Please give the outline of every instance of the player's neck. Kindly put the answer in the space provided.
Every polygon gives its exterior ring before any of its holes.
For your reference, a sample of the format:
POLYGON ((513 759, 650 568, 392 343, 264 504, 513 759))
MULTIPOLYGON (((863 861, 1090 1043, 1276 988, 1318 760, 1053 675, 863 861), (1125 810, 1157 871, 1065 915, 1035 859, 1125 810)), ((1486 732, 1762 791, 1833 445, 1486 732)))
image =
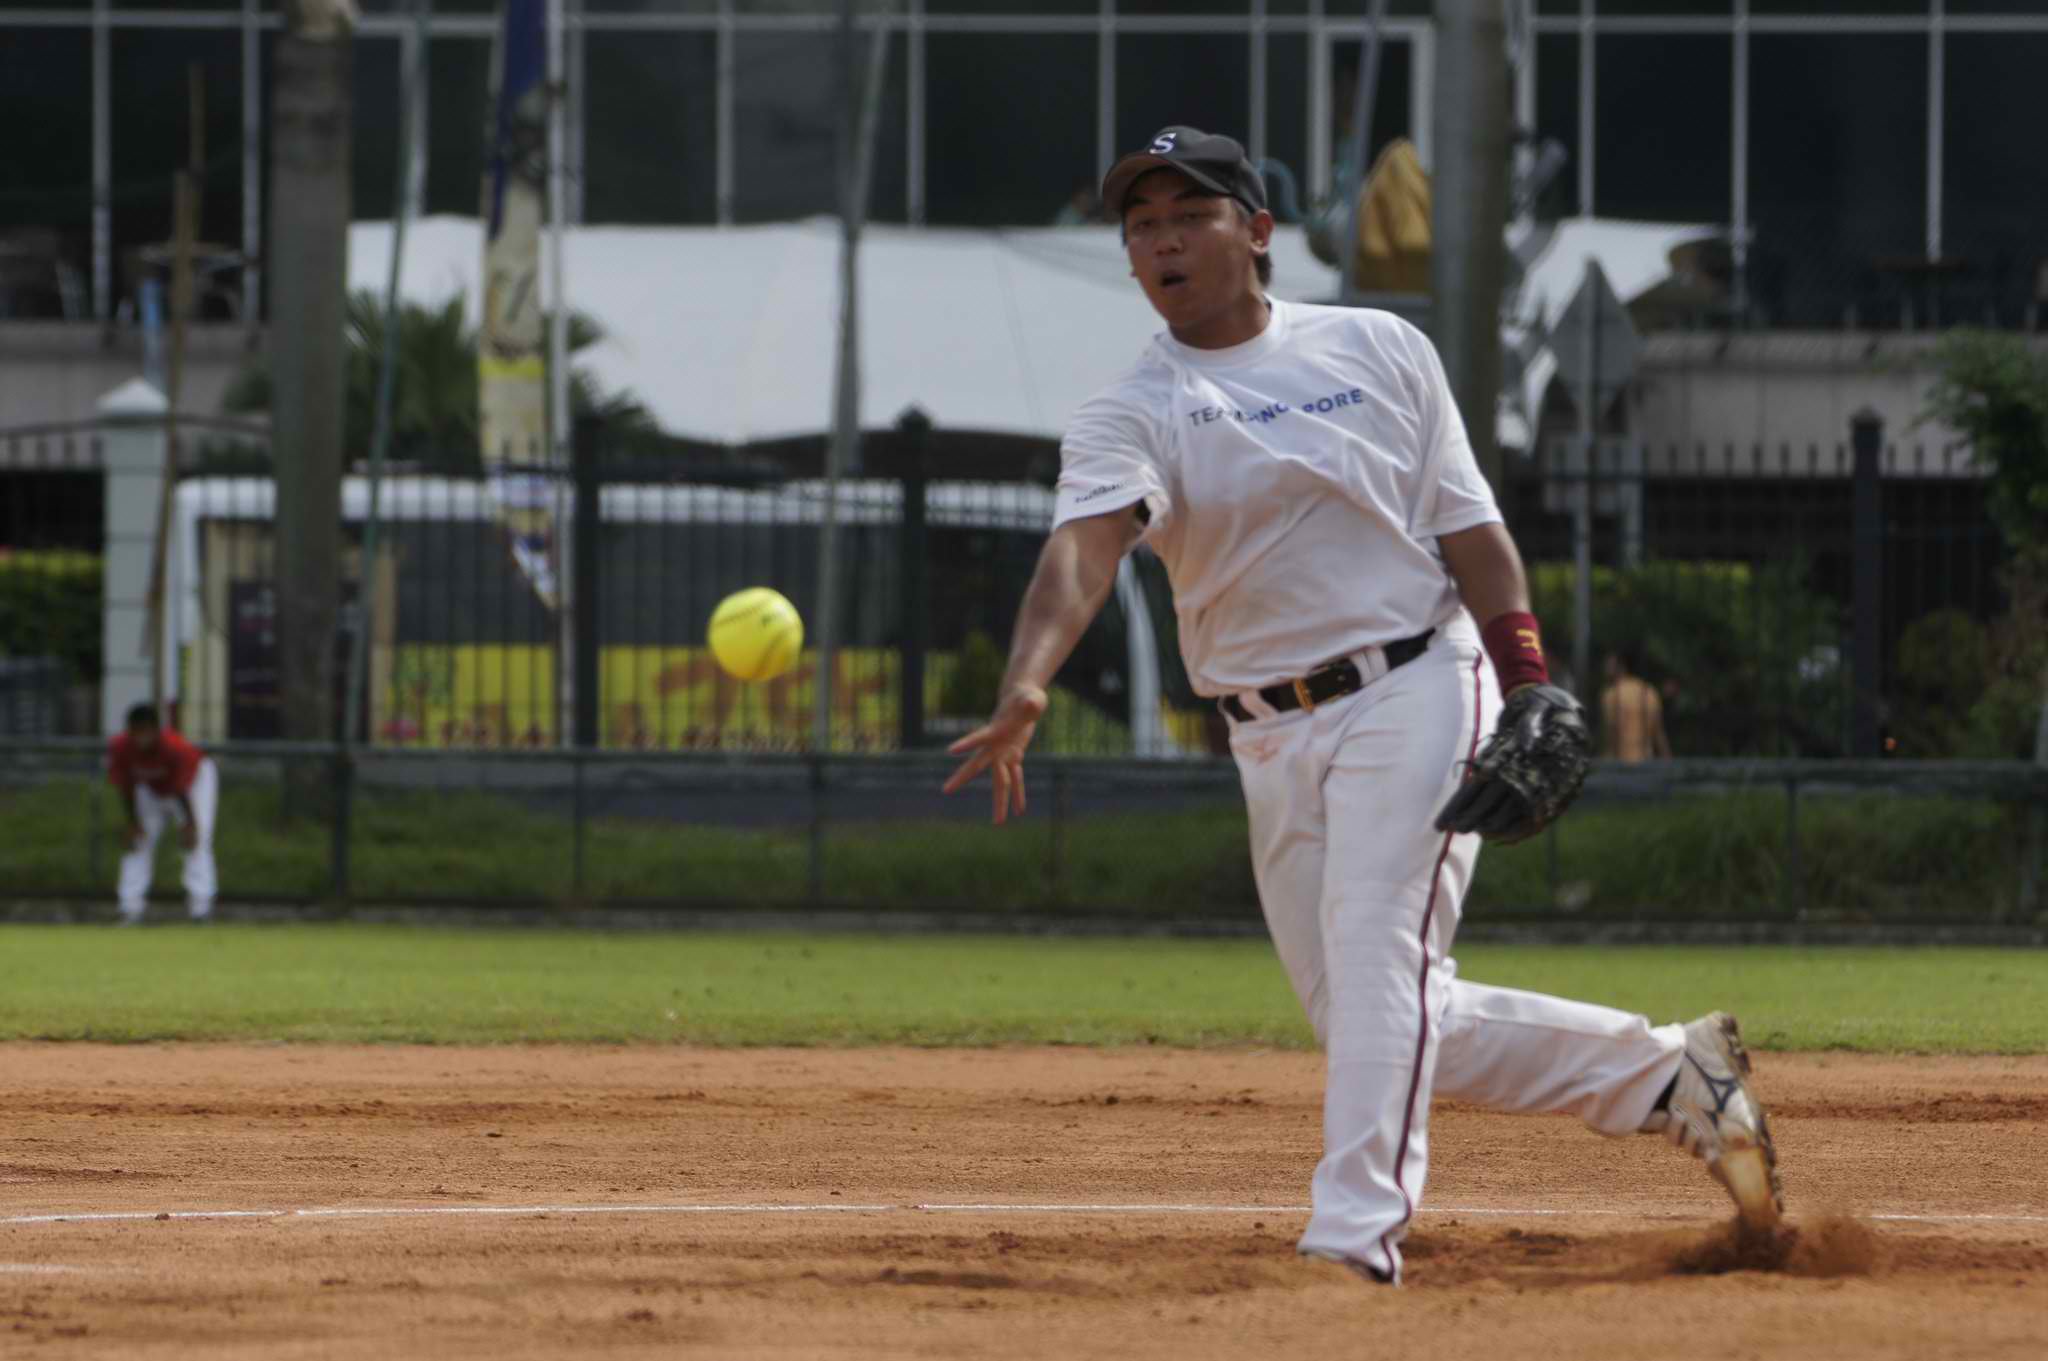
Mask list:
POLYGON ((1252 291, 1241 295, 1227 308, 1186 328, 1169 328, 1174 339, 1183 345, 1197 349, 1219 350, 1233 347, 1255 339, 1264 332, 1271 320, 1271 308, 1262 292, 1252 291))

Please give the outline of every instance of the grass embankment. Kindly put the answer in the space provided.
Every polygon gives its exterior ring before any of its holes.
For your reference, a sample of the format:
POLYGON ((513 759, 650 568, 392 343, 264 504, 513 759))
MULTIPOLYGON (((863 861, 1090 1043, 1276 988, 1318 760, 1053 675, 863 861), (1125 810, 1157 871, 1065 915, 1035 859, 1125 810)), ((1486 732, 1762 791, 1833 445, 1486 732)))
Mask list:
MULTIPOLYGON (((1265 942, 789 934, 454 931, 404 927, 215 925, 206 928, 0 927, 0 1039, 137 1041, 210 1040, 323 1042, 926 1045, 1038 1044, 1309 1047, 1312 1038, 1265 942)), ((1462 977, 1585 998, 1676 1020, 1719 1006, 1743 1016, 1746 1035, 1760 1047, 1944 1053, 2034 1053, 2048 1050, 2048 953, 1967 950, 1475 947, 1459 954, 1462 977)))

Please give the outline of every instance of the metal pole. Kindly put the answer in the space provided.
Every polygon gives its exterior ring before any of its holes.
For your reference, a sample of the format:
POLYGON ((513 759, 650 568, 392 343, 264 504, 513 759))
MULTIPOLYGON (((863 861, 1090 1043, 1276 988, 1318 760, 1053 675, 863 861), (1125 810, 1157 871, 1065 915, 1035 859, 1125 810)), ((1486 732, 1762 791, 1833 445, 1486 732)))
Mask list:
POLYGON ((1052 815, 1049 833, 1049 885, 1051 902, 1062 904, 1068 900, 1067 847, 1070 813, 1070 791, 1067 772, 1055 761, 1052 771, 1052 815))
POLYGON ((342 728, 343 760, 348 759, 349 749, 363 740, 363 710, 368 658, 374 626, 378 555, 380 550, 382 476, 390 441, 397 361, 402 322, 400 291, 406 230, 416 203, 411 192, 414 144, 412 121, 422 94, 430 0, 415 0, 415 29, 401 50, 406 64, 400 99, 391 255, 387 272, 379 379, 368 471, 368 500, 364 524, 345 713, 342 728))
POLYGON ((1883 575, 1882 448, 1883 422, 1876 412, 1865 407, 1851 418, 1854 465, 1853 502, 1853 566, 1854 725, 1851 756, 1861 758, 1880 757, 1883 575))
POLYGON ((1788 921, 1801 921, 1805 915, 1799 822, 1799 803, 1798 782, 1795 777, 1786 780, 1786 844, 1782 900, 1784 915, 1788 921))
POLYGON ((572 534, 563 502, 570 470, 570 379, 567 341, 569 313, 565 282, 565 65, 562 0, 547 0, 546 48, 549 257, 549 292, 551 299, 548 342, 549 401, 549 465, 557 503, 554 523, 558 612, 558 695, 557 734, 565 732, 573 719, 576 703, 573 661, 577 630, 585 626, 575 611, 573 574, 573 545, 563 541, 572 534))
POLYGON ((918 748, 924 741, 925 672, 929 638, 929 546, 928 542, 926 440, 932 422, 915 407, 899 418, 898 427, 905 437, 905 453, 908 463, 902 477, 902 507, 900 541, 900 567, 903 622, 899 692, 899 746, 907 751, 918 748))
POLYGON ((1750 231, 1748 156, 1750 139, 1749 94, 1750 48, 1748 0, 1736 0, 1734 16, 1732 79, 1731 177, 1732 223, 1731 237, 1733 272, 1731 303, 1737 324, 1747 324, 1749 305, 1748 259, 1750 231))
POLYGON ((86 773, 87 807, 87 861, 88 883, 101 884, 101 851, 103 812, 103 773, 99 758, 96 754, 91 760, 86 773))
POLYGON ((816 606, 818 633, 814 690, 813 747, 822 754, 832 745, 833 672, 838 624, 838 496, 840 475, 853 464, 859 441, 858 252, 865 218, 874 139, 887 53, 888 26, 878 18, 872 35, 865 80, 856 113, 853 73, 854 0, 840 0, 840 65, 847 119, 842 123, 842 147, 851 139, 850 155, 842 155, 842 193, 841 309, 833 428, 827 449, 816 606))
POLYGON ((580 748, 594 748, 599 744, 600 722, 600 639, 598 631, 599 558, 602 486, 598 462, 600 441, 591 421, 580 424, 574 450, 575 500, 572 529, 573 569, 570 582, 574 613, 579 622, 573 655, 574 743, 580 748))
POLYGON ((94 313, 101 322, 112 322, 114 310, 112 274, 111 187, 111 151, 110 0, 94 0, 91 42, 92 105, 92 264, 94 313))
POLYGON ((346 903, 351 891, 352 797, 352 765, 347 752, 343 749, 327 762, 332 783, 331 796, 334 813, 331 819, 330 874, 330 895, 337 902, 346 903))
POLYGON ((822 754, 813 752, 808 761, 810 808, 811 813, 808 843, 808 899, 813 906, 822 904, 824 898, 825 816, 825 786, 822 754))
POLYGON ((571 755, 573 778, 572 828, 573 850, 572 883, 572 901, 580 904, 584 901, 586 881, 586 778, 584 757, 580 751, 573 751, 571 755))
POLYGON ((1558 906, 1560 881, 1560 855, 1557 823, 1553 820, 1546 829, 1546 848, 1545 855, 1547 894, 1547 906, 1554 908, 1558 906))
POLYGON ((1443 360, 1452 395, 1465 417, 1470 444, 1482 471, 1496 491, 1503 488, 1494 417, 1501 388, 1500 321, 1507 266, 1503 238, 1508 209, 1510 92, 1503 0, 1438 0, 1435 50, 1434 147, 1432 177, 1431 331, 1443 360))
MULTIPOLYGON (((296 741, 333 741, 336 691, 335 625, 339 584, 347 234, 350 219, 351 73, 353 10, 344 4, 298 4, 287 11, 292 26, 274 46, 270 194, 271 245, 265 270, 270 306, 273 441, 276 457, 276 606, 282 736, 296 741)), ((316 765, 295 766, 286 782, 298 802, 317 803, 333 791, 316 765)))
MULTIPOLYGON (((2021 881, 2016 903, 2020 921, 2025 922, 2033 920, 2040 906, 2044 853, 2044 844, 2048 844, 2048 809, 2036 800, 2027 812, 2027 834, 2022 851, 2021 881)), ((2048 694, 2043 694, 2035 738, 2034 759, 2037 767, 2048 770, 2048 694)))
POLYGON ((262 140, 262 85, 259 0, 244 0, 242 34, 243 168, 242 172, 243 310, 245 323, 254 330, 261 323, 261 239, 263 175, 262 140))
POLYGON ((1366 26, 1362 39, 1359 72, 1354 82, 1353 141, 1345 174, 1339 188, 1343 232, 1337 241, 1340 269, 1340 297, 1345 305, 1357 305, 1357 224, 1368 166, 1372 114, 1376 98, 1381 58, 1381 35, 1386 13, 1386 0, 1369 0, 1366 11, 1366 26))
POLYGON ((1600 311, 1595 262, 1588 256, 1582 270, 1582 295, 1586 297, 1583 331, 1579 338, 1585 377, 1579 403, 1581 467, 1572 489, 1574 576, 1574 612, 1572 656, 1574 686, 1581 699, 1590 703, 1597 692, 1591 675, 1592 553, 1592 475, 1597 446, 1599 387, 1598 376, 1600 311))
MULTIPOLYGON (((1926 158, 1925 248, 1928 261, 1940 260, 1943 247, 1943 213, 1945 77, 1945 26, 1942 0, 1933 0, 1927 55, 1928 65, 1927 141, 1926 158)), ((1940 321, 1934 298, 1934 285, 1930 283, 1930 326, 1939 327, 1940 321)))

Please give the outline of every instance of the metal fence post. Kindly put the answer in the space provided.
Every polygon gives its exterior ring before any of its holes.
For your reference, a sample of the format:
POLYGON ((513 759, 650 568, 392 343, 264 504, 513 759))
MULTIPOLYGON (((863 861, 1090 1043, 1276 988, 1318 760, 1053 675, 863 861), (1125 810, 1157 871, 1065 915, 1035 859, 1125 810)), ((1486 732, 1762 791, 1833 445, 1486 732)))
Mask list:
MULTIPOLYGON (((2040 909, 2041 882, 2043 875, 2044 843, 2048 843, 2048 812, 2039 800, 2031 801, 2027 814, 2027 832, 2022 850, 2021 880, 2016 902, 2019 919, 2022 923, 2030 922, 2040 909)), ((2036 768, 2048 773, 2048 695, 2044 695, 2037 722, 2034 757, 2036 768)))
POLYGON ((1882 418, 1866 407, 1851 418, 1854 477, 1853 490, 1853 642, 1855 683, 1852 758, 1880 757, 1883 594, 1882 418))
POLYGON ((1546 829, 1545 843, 1546 849, 1545 857, 1547 889, 1547 906, 1553 910, 1559 905, 1560 883, 1560 855, 1557 823, 1553 820, 1546 829))
POLYGON ((922 746, 924 739, 924 687, 925 659, 929 644, 929 617, 926 438, 933 424, 923 411, 913 406, 898 419, 897 428, 905 437, 905 465, 901 481, 900 565, 903 611, 899 695, 899 746, 907 750, 922 746))
POLYGON ((1786 805, 1784 875, 1781 891, 1783 911, 1786 918, 1794 922, 1804 920, 1805 910, 1803 887, 1803 871, 1800 849, 1798 779, 1788 776, 1786 780, 1786 805))
POLYGON ((97 761, 86 774, 86 784, 88 804, 87 815, 88 834, 87 841, 87 860, 88 882, 96 887, 103 882, 101 875, 101 832, 103 795, 99 787, 97 761))
POLYGON ((332 792, 332 834, 330 876, 330 892, 336 903, 348 903, 351 891, 350 861, 352 828, 353 780, 352 762, 347 752, 337 752, 330 763, 332 792))
POLYGON ((582 750, 571 751, 573 778, 572 819, 573 823, 572 900, 580 905, 584 900, 586 879, 586 811, 585 760, 582 750))
POLYGON ((1056 762, 1052 770, 1052 802, 1048 868, 1050 900, 1062 905, 1068 901, 1067 846, 1067 826, 1069 815, 1069 786, 1067 774, 1056 762))
POLYGON ((824 808, 825 781, 823 758, 814 752, 809 759, 809 782, 811 809, 808 855, 809 899, 813 905, 822 905, 824 898, 825 813, 824 808))
POLYGON ((599 631, 601 499, 598 446, 603 434, 596 420, 581 421, 574 449, 574 489, 571 590, 575 629, 573 665, 573 744, 584 749, 598 746, 600 705, 599 682, 601 636, 599 631))

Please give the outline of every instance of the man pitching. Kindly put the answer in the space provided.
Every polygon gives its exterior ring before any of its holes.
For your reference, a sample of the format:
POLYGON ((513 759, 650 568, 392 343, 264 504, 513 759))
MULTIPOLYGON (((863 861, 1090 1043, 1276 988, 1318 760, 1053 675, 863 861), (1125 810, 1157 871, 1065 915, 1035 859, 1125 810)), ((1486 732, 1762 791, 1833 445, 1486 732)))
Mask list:
POLYGON ((1245 793, 1261 904, 1275 947, 1327 1056, 1324 1144, 1300 1251, 1390 1284, 1402 1278, 1401 1242, 1424 1192, 1429 1105, 1436 1094, 1507 1110, 1572 1112, 1601 1133, 1661 1132, 1703 1160, 1753 1227, 1775 1223, 1781 1206, 1773 1148, 1734 1019, 1716 1013, 1684 1025, 1653 1026, 1639 1015, 1459 979, 1449 952, 1482 837, 1519 840, 1564 811, 1585 773, 1587 732, 1577 701, 1549 681, 1519 556, 1478 468, 1438 356, 1424 334, 1387 312, 1274 302, 1265 295, 1273 223, 1261 180, 1236 140, 1172 126, 1108 171, 1101 199, 1121 219, 1131 271, 1167 327, 1131 370, 1080 409, 1064 438, 1054 528, 1023 601, 1000 700, 989 722, 952 745, 965 759, 944 786, 949 794, 987 770, 997 824, 1026 807, 1022 759, 1047 702, 1047 686, 1111 591, 1121 555, 1144 541, 1167 565, 1193 688, 1223 709, 1245 793))
POLYGON ((140 703, 129 710, 125 731, 112 740, 109 750, 109 779, 121 796, 126 818, 126 847, 119 871, 119 908, 124 925, 140 923, 153 874, 156 842, 167 820, 176 820, 184 856, 183 879, 194 922, 209 921, 217 888, 212 843, 218 796, 218 775, 213 761, 179 733, 160 724, 155 708, 140 703))

